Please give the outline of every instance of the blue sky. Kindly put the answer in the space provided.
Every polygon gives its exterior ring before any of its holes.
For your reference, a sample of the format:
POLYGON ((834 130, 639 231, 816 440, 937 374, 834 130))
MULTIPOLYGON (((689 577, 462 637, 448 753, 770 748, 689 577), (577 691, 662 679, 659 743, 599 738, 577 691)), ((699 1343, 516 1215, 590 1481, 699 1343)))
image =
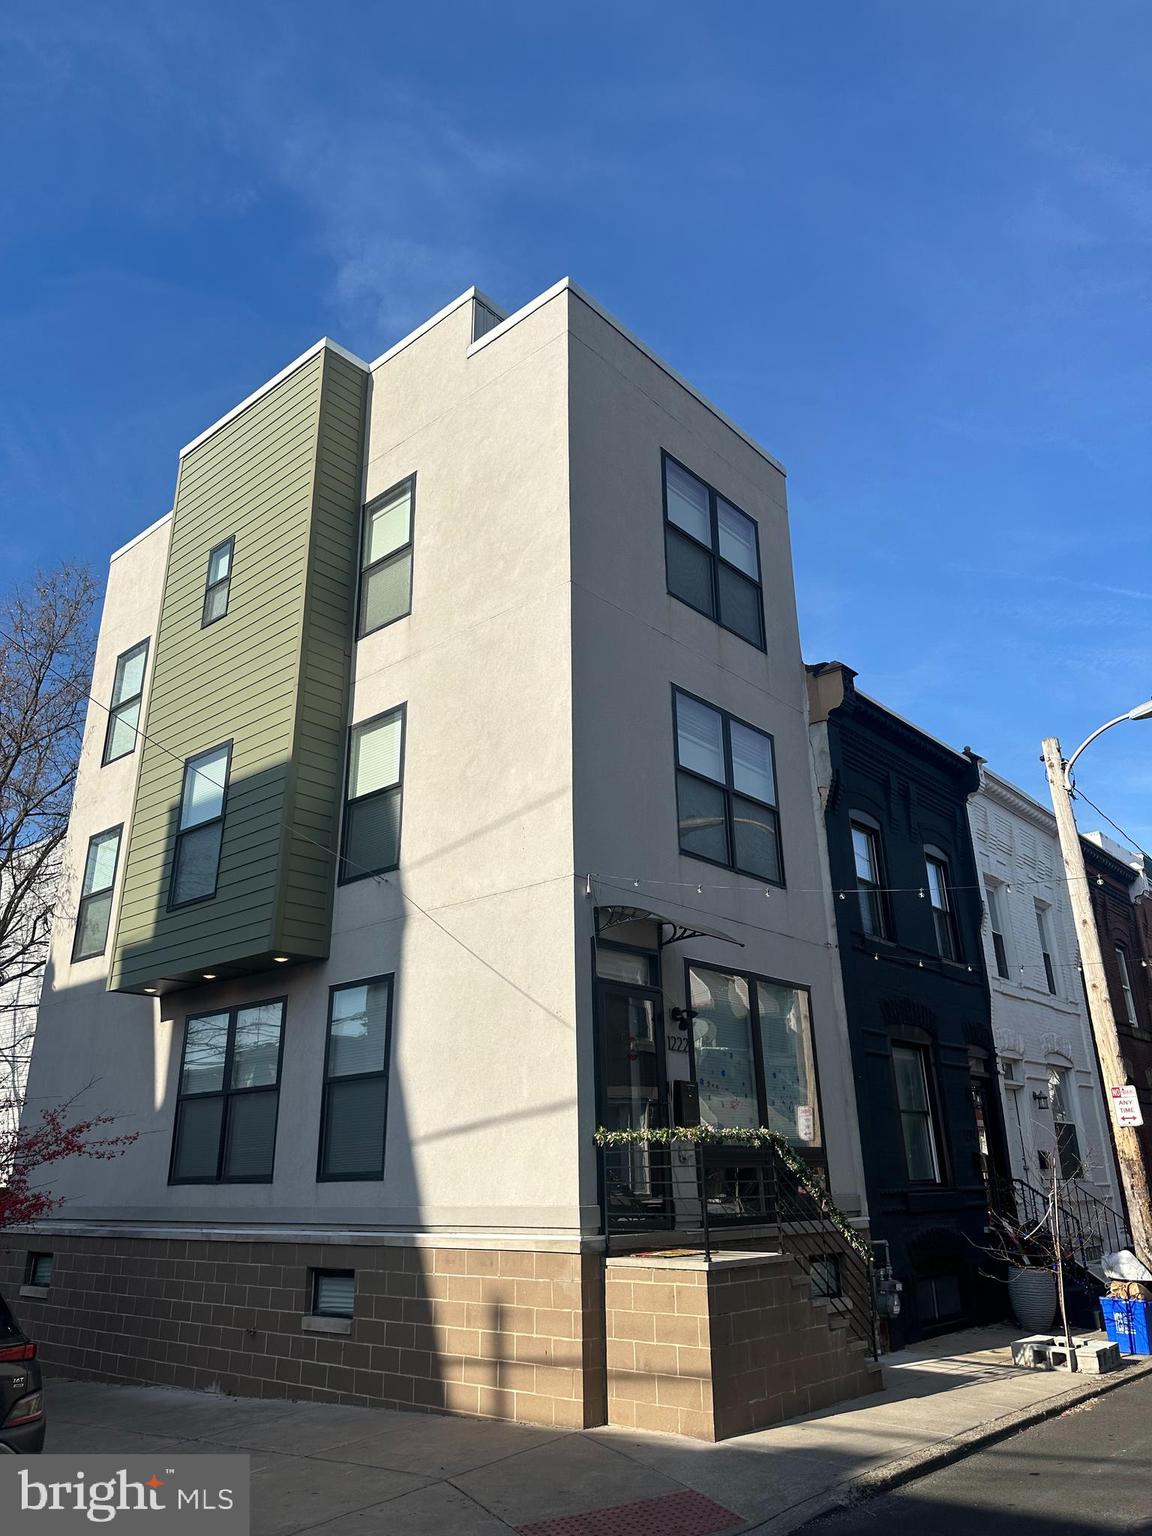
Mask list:
MULTIPOLYGON (((324 333, 370 358, 472 282, 515 308, 568 272, 787 464, 805 655, 854 665, 862 687, 958 746, 970 744, 1023 787, 1043 794, 1037 744, 1052 731, 1069 746, 1105 718, 1149 696, 1152 203, 1152 12, 1144 2, 1027 0, 682 3, 490 4, 123 0, 8 0, 0 15, 0 334, 7 387, 0 399, 0 581, 70 554, 95 562, 169 507, 178 447, 324 333)), ((1152 725, 1126 725, 1105 738, 1083 765, 1082 786, 1120 823, 1152 847, 1152 725)))

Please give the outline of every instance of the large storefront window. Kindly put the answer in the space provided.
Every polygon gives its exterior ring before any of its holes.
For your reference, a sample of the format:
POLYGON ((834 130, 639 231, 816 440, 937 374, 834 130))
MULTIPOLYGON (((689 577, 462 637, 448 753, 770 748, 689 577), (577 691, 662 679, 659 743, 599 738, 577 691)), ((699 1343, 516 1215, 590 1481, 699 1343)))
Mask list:
POLYGON ((763 1125, 780 1134, 795 1148, 817 1150, 823 1146, 808 995, 805 990, 747 975, 692 966, 688 973, 696 1071, 702 1121, 711 1126, 749 1128, 763 1125))

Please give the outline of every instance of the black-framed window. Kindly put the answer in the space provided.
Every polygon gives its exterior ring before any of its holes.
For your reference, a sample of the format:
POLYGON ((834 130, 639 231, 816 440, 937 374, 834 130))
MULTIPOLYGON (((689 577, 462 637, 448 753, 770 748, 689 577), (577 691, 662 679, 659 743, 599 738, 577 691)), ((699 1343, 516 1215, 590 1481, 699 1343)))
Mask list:
POLYGON ((322 1107, 318 1177, 321 1181, 381 1179, 384 1167, 393 977, 383 976, 330 989, 322 1107))
POLYGON ((398 867, 402 813, 405 710, 403 705, 352 727, 350 734, 346 798, 343 826, 340 878, 345 883, 398 867))
POLYGON ((925 855, 928 895, 932 913, 937 951, 943 959, 954 961, 959 958, 959 943, 952 903, 949 865, 945 856, 937 850, 926 847, 925 855))
POLYGON ((276 999, 190 1016, 186 1019, 169 1183, 271 1182, 273 1173, 285 1000, 276 999))
POLYGON ((190 758, 185 762, 168 906, 176 907, 213 897, 216 893, 231 755, 231 743, 227 743, 190 758))
POLYGON ((879 829, 860 814, 853 814, 850 820, 856 887, 862 931, 869 937, 884 939, 889 938, 889 921, 883 886, 883 863, 879 829))
POLYGON ((354 1315, 355 1295, 355 1270, 316 1269, 312 1271, 311 1313, 315 1316, 351 1319, 354 1315))
POLYGON ((773 738, 768 734, 678 689, 673 690, 677 779, 679 846, 682 852, 777 885, 785 884, 777 799, 773 738))
POLYGON ((1035 906, 1038 934, 1045 985, 1049 993, 1055 995, 1057 991, 1049 926, 1048 907, 1038 902, 1035 906))
POLYGON ((662 456, 667 585, 671 594, 763 651, 765 647, 763 597, 757 523, 666 452, 662 456))
POLYGON ((1002 889, 1000 885, 987 880, 985 884, 985 894, 997 973, 1003 979, 1009 979, 1010 974, 1002 896, 1002 889))
POLYGON ((717 1127, 755 1128, 763 1126, 780 1133, 795 1148, 819 1153, 823 1141, 815 1049, 808 989, 746 972, 731 972, 686 961, 686 987, 692 1019, 692 1054, 702 1122, 717 1127))
POLYGON ((32 1286, 47 1288, 51 1285, 54 1269, 54 1254, 50 1252, 29 1252, 28 1257, 25 1283, 32 1286))
POLYGON ((228 610, 235 541, 233 536, 211 549, 207 571, 202 616, 202 627, 206 627, 224 617, 228 610))
POLYGON ((77 912, 72 959, 78 961, 102 955, 107 945, 115 881, 123 827, 118 826, 94 835, 88 845, 77 912))
POLYGON ((1121 946, 1115 944, 1114 949, 1125 1009, 1125 1022, 1133 1026, 1138 1026, 1138 1019, 1126 952, 1121 946))
POLYGON ((105 765, 131 754, 135 748, 138 735, 149 643, 146 638, 118 657, 107 723, 102 762, 105 765))
POLYGON ((930 1087, 929 1056, 926 1047, 904 1042, 892 1044, 892 1059, 905 1160, 909 1181, 921 1183, 941 1183, 941 1167, 930 1087))
POLYGON ((363 515, 358 626, 358 636, 363 637, 409 614, 411 610, 412 540, 415 494, 414 474, 366 504, 363 515))

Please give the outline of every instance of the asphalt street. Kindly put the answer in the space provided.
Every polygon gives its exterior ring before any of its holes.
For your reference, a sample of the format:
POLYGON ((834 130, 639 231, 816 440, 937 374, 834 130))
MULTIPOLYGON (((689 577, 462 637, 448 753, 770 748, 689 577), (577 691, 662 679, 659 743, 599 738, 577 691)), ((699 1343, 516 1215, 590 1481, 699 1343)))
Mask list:
POLYGON ((892 1493, 804 1527, 813 1536, 998 1536, 1086 1536, 1090 1533, 1152 1533, 1152 1378, 1145 1378, 1085 1404, 892 1493))

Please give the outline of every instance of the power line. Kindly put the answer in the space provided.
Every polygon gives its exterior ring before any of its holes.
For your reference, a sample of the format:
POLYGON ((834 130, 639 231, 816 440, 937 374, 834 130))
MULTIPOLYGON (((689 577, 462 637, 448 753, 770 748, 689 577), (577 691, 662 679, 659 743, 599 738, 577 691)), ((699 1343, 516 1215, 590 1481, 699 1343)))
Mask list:
POLYGON ((1133 836, 1122 828, 1105 813, 1078 787, 1074 787, 1072 791, 1073 797, 1077 797, 1082 799, 1134 848, 1147 859, 1152 859, 1148 853, 1133 836))
MULTIPOLYGON (((595 880, 622 890, 633 889, 639 891, 643 884, 686 890, 693 889, 698 895, 708 891, 730 891, 745 895, 763 893, 764 898, 771 898, 774 889, 769 885, 761 886, 760 882, 739 884, 696 881, 676 881, 653 877, 590 873, 583 878, 589 883, 595 880)), ((927 884, 919 886, 897 887, 870 886, 837 888, 828 886, 779 888, 790 894, 829 894, 842 901, 861 894, 908 895, 915 893, 918 899, 928 899, 927 884)), ((294 823, 288 823, 288 830, 293 837, 307 843, 337 861, 382 885, 393 885, 386 875, 352 860, 341 850, 325 844, 305 833, 294 823)), ((63 675, 49 663, 45 669, 68 687, 75 689, 110 717, 115 707, 98 698, 84 684, 63 675)), ((489 964, 441 924, 400 886, 394 886, 401 898, 484 965, 489 964)), ((187 769, 190 762, 137 724, 132 727, 136 736, 187 769)), ((464 904, 498 894, 509 894, 566 878, 578 878, 573 873, 506 889, 500 892, 483 893, 457 902, 441 904, 443 908, 464 904)), ((1070 884, 1071 876, 1055 873, 1051 876, 1025 877, 1004 883, 1009 893, 1014 883, 1020 886, 1070 884)), ((1077 789, 1073 792, 1084 800, 1115 830, 1145 856, 1149 857, 1136 840, 1102 811, 1083 791, 1077 789)), ((949 884, 948 891, 984 891, 983 882, 969 884, 949 884)), ((0 638, 28 657, 28 652, 13 636, 0 629, 0 638)), ((202 769, 192 768, 192 774, 202 776, 216 789, 224 788, 202 769)), ((741 924, 767 932, 777 931, 739 918, 741 924)), ((1053 962, 1055 969, 1071 971, 1072 967, 1063 962, 1053 962)), ((1074 968, 1082 974, 1084 968, 1081 962, 1074 968)), ((1095 881, 1099 886, 1105 882, 1097 875, 1095 881)), ((1075 879, 1094 879, 1089 874, 1075 879)), ((498 976, 503 974, 490 967, 498 976)))

